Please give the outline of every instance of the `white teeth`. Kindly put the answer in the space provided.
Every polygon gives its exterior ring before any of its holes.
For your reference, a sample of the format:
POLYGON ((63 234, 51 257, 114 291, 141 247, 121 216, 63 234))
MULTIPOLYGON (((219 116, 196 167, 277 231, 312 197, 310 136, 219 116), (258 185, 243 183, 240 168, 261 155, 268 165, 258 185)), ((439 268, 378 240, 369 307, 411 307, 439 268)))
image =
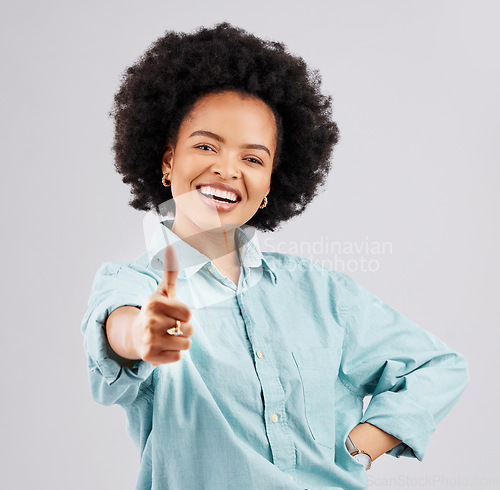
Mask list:
POLYGON ((200 192, 208 196, 212 196, 212 195, 226 199, 236 202, 238 196, 234 193, 229 191, 224 191, 220 189, 209 186, 201 186, 200 188, 200 192))

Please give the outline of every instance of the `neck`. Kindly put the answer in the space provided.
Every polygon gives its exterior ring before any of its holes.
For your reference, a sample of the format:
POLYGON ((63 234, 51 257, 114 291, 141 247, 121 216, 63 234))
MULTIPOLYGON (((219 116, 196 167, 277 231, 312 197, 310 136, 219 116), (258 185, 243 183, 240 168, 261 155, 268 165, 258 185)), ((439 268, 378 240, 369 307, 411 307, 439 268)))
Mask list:
POLYGON ((231 226, 228 230, 222 223, 221 227, 209 230, 200 229, 196 224, 180 219, 177 214, 172 227, 172 231, 184 241, 214 262, 214 264, 223 266, 224 268, 239 267, 240 263, 236 249, 235 234, 235 228, 231 226))

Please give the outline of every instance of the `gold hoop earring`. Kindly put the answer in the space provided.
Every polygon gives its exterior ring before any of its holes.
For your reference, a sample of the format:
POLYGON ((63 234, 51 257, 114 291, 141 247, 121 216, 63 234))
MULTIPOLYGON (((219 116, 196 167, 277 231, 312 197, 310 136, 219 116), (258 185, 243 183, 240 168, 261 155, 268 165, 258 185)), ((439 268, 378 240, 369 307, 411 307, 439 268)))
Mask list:
POLYGON ((162 181, 163 186, 168 187, 172 186, 171 185, 171 181, 167 178, 167 174, 163 174, 162 181), (167 183, 168 181, 168 185, 167 183))
POLYGON ((267 196, 265 196, 260 206, 259 205, 259 209, 262 209, 266 207, 268 203, 268 201, 267 196))

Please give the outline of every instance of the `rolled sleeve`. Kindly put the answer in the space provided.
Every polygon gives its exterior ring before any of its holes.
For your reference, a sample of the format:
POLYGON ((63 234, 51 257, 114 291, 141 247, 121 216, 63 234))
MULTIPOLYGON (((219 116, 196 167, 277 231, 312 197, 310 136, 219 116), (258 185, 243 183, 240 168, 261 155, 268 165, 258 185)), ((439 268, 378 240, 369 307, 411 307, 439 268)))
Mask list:
POLYGON ((344 344, 344 353, 340 369, 340 375, 346 386, 360 396, 373 396, 360 422, 369 422, 399 439, 403 442, 387 453, 397 457, 408 456, 422 460, 437 423, 448 413, 458 400, 469 381, 467 363, 464 357, 453 350, 440 340, 420 327, 359 285, 346 274, 337 273, 341 287, 342 313, 346 334, 344 344))
POLYGON ((157 286, 157 282, 153 275, 146 269, 142 269, 127 263, 104 263, 97 272, 93 284, 87 311, 82 322, 82 332, 84 336, 84 346, 87 357, 90 385, 93 398, 98 402, 106 405, 116 403, 124 405, 133 401, 137 395, 140 383, 149 377, 155 367, 150 364, 140 360, 133 365, 120 357, 111 349, 106 336, 105 325, 107 317, 116 309, 122 306, 132 306, 141 307, 144 302, 155 290, 157 286))

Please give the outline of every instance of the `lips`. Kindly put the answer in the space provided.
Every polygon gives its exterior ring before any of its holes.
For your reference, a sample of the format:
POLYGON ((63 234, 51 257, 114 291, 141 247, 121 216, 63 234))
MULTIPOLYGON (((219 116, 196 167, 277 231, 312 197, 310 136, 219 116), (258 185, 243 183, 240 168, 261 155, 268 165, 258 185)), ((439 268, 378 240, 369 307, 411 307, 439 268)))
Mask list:
POLYGON ((213 199, 217 201, 226 202, 236 202, 241 200, 241 192, 236 188, 227 184, 216 182, 212 182, 208 183, 202 183, 197 185, 197 190, 205 196, 213 199))
POLYGON ((198 193, 203 202, 213 209, 224 212, 233 210, 241 200, 241 192, 236 188, 226 184, 210 182, 211 183, 206 183, 198 184, 197 187, 198 193))

